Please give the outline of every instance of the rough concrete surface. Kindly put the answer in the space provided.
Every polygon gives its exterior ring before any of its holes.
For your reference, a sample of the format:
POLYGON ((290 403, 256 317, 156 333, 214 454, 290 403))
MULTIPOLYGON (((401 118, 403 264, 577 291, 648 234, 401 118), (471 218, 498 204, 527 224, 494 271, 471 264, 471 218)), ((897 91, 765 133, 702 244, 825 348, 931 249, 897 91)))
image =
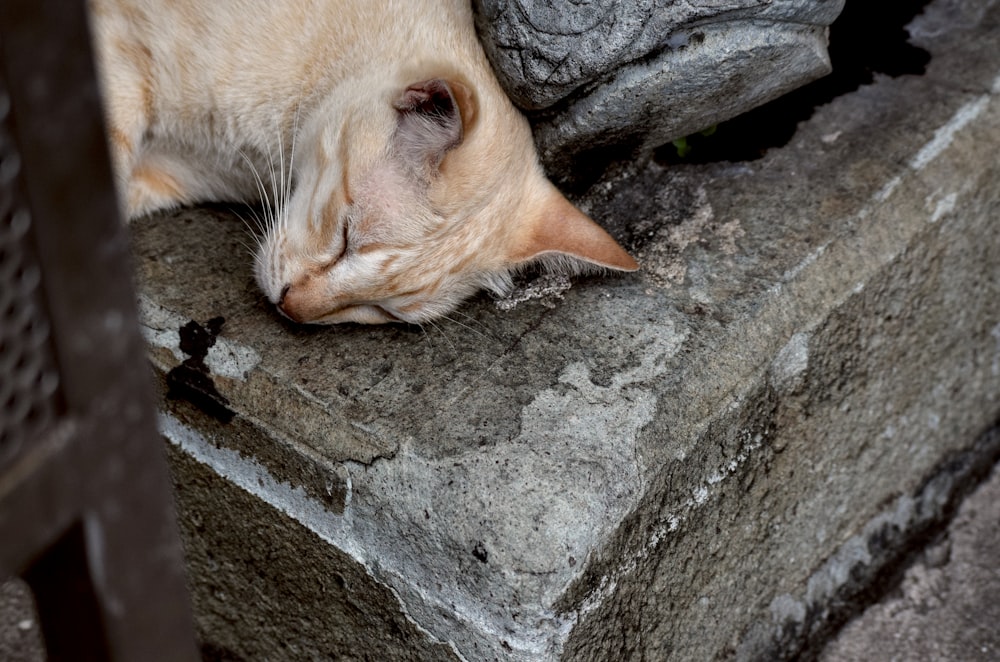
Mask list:
MULTIPOLYGON (((995 466, 988 480, 978 487, 963 503, 945 531, 920 550, 894 590, 854 619, 829 643, 819 656, 820 662, 855 662, 862 659, 889 662, 931 662, 986 661, 1000 658, 1000 569, 1000 470, 995 466)), ((41 662, 46 658, 26 585, 10 580, 0 585, 0 658, 6 662, 41 662)), ((199 522, 199 531, 226 531, 221 520, 250 520, 245 516, 232 519, 232 511, 217 506, 232 497, 254 508, 250 496, 218 480, 201 506, 194 502, 187 507, 201 510, 217 521, 199 522)), ((297 645, 310 650, 313 658, 322 656, 322 643, 311 639, 296 645, 296 626, 300 614, 270 613, 265 626, 280 629, 267 639, 285 643, 285 650, 276 653, 288 659, 311 657, 307 654, 287 654, 297 645)), ((221 586, 197 582, 196 589, 211 591, 219 599, 234 598, 256 602, 259 596, 227 596, 221 586)), ((330 584, 343 591, 348 581, 334 573, 331 582, 314 577, 303 580, 304 586, 330 584)), ((205 660, 231 660, 236 658, 216 643, 205 650, 205 660)), ((347 625, 384 636, 384 624, 354 622, 347 625)), ((298 602, 307 614, 322 609, 322 605, 298 602)), ((426 650, 415 650, 413 659, 435 659, 426 650)), ((292 542, 284 563, 296 556, 292 542)), ((327 631, 331 641, 336 643, 337 631, 327 631)), ((364 615, 363 610, 352 610, 356 619, 364 615)), ((175 462, 190 462, 177 454, 175 462)), ((397 649, 395 659, 406 659, 397 649)), ((195 501, 189 493, 180 498, 195 501)))
POLYGON ((507 312, 483 296, 438 324, 416 327, 299 328, 282 321, 254 289, 243 224, 222 208, 179 211, 133 224, 147 338, 166 390, 162 429, 171 443, 201 631, 209 645, 246 659, 268 658, 284 644, 313 641, 357 659, 551 660, 780 658, 815 649, 860 600, 867 586, 932 524, 945 517, 967 471, 996 459, 991 448, 973 442, 1000 417, 1000 236, 995 231, 1000 195, 1000 33, 997 3, 938 0, 910 27, 916 41, 934 55, 926 75, 883 79, 821 107, 786 146, 758 161, 664 168, 656 163, 615 166, 578 199, 639 257, 644 269, 634 276, 577 280, 569 290, 545 282, 507 312), (185 333, 203 339, 194 355, 179 349, 185 333), (181 366, 203 365, 208 384, 181 366), (223 516, 210 518, 215 493, 223 516))
POLYGON ((45 660, 45 652, 30 590, 24 581, 11 579, 0 583, 0 659, 9 662, 41 662, 45 660))
POLYGON ((963 487, 1000 455, 987 430, 1000 418, 1000 235, 995 231, 1000 208, 1000 6, 996 1, 935 0, 910 28, 915 41, 934 56, 925 75, 876 81, 819 109, 787 145, 754 162, 664 167, 655 163, 617 165, 577 200, 639 257, 644 269, 633 276, 528 283, 501 307, 481 296, 444 321, 428 326, 300 328, 282 321, 255 290, 243 223, 223 207, 168 213, 133 223, 143 318, 153 363, 165 393, 161 428, 170 445, 199 629, 212 659, 631 660, 780 659, 815 652, 883 574, 950 512, 963 487))
POLYGON ((907 569, 900 585, 890 596, 868 609, 848 625, 826 648, 820 658, 821 662, 852 662, 856 660, 881 660, 888 662, 986 661, 1000 659, 1000 513, 1000 469, 995 468, 990 479, 965 500, 946 532, 923 551, 917 563, 907 569))
POLYGON ((609 0, 581 3, 571 0, 475 0, 477 23, 486 51, 508 93, 522 108, 537 112, 536 137, 547 166, 569 168, 575 153, 625 141, 656 146, 717 124, 829 72, 826 29, 842 10, 843 0, 807 2, 800 0, 733 0, 721 2, 670 2, 658 0, 624 3, 609 0))

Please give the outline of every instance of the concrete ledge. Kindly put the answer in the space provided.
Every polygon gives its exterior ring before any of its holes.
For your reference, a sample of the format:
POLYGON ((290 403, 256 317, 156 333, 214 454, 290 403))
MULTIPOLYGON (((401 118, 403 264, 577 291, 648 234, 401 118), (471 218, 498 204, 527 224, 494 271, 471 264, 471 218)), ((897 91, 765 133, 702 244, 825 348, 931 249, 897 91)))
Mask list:
POLYGON ((995 451, 974 441, 1000 417, 1000 164, 1000 65, 987 54, 1000 52, 998 3, 931 4, 911 30, 933 56, 927 76, 878 81, 819 110, 787 146, 754 163, 672 167, 623 165, 608 173, 579 202, 638 253, 645 268, 635 277, 587 280, 504 312, 482 297, 452 319, 426 328, 296 328, 279 320, 253 288, 243 224, 223 209, 189 210, 139 221, 134 227, 147 336, 165 389, 163 429, 171 444, 201 630, 212 645, 249 659, 365 654, 380 659, 555 660, 760 658, 794 655, 837 616, 831 604, 858 589, 887 558, 877 546, 901 546, 955 494, 951 460, 964 452, 989 463, 995 451))

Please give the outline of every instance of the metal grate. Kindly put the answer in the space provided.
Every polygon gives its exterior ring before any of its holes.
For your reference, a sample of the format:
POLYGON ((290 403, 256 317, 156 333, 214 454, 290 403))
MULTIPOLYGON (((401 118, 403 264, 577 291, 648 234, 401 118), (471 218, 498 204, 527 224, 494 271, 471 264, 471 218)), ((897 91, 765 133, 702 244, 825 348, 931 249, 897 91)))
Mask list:
POLYGON ((41 270, 29 235, 31 216, 21 194, 21 161, 12 137, 10 122, 10 102, 4 81, 0 76, 0 468, 16 454, 26 440, 38 436, 55 420, 58 377, 50 337, 50 328, 41 289, 41 270))

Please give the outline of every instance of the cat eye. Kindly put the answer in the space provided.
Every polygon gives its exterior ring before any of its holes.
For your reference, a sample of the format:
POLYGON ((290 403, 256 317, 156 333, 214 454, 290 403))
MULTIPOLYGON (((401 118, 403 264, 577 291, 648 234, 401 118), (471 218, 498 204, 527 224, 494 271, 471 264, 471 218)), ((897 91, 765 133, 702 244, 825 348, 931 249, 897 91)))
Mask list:
POLYGON ((348 244, 348 227, 346 223, 344 223, 342 233, 342 245, 338 253, 334 256, 320 265, 319 270, 324 271, 331 269, 346 256, 349 247, 348 244))
POLYGON ((335 261, 339 261, 348 251, 348 237, 349 239, 348 230, 349 230, 348 223, 346 221, 343 223, 342 238, 342 247, 340 253, 335 261))

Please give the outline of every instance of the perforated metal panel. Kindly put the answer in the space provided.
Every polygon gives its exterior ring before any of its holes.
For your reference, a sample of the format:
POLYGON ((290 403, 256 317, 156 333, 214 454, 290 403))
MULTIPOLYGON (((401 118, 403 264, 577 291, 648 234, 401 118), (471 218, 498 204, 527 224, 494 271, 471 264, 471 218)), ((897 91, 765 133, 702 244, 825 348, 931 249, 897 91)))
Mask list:
POLYGON ((4 81, 0 76, 0 467, 4 466, 28 440, 35 437, 54 421, 57 408, 58 375, 49 334, 50 328, 41 289, 41 270, 31 242, 31 217, 21 191, 21 161, 12 137, 10 122, 10 102, 4 81))

